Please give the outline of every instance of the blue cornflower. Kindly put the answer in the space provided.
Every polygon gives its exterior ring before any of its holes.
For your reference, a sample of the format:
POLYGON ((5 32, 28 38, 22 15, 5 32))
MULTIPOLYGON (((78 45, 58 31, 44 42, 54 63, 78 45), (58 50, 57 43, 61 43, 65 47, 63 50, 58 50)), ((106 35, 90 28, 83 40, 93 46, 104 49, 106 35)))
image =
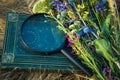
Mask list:
POLYGON ((53 2, 55 6, 59 5, 58 1, 54 0, 54 2, 53 2))
POLYGON ((57 6, 57 10, 60 11, 64 9, 66 5, 64 2, 58 5, 57 6))
POLYGON ((66 5, 66 3, 64 2, 60 4, 60 6, 65 7, 66 5))
POLYGON ((59 11, 63 10, 63 7, 58 5, 56 9, 59 11))
POLYGON ((61 3, 57 2, 59 1, 54 0, 54 2, 53 2, 56 7, 56 10, 60 11, 64 9, 66 5, 65 2, 61 3))
POLYGON ((98 10, 103 12, 104 10, 104 8, 99 2, 96 7, 97 10, 98 8, 98 10))

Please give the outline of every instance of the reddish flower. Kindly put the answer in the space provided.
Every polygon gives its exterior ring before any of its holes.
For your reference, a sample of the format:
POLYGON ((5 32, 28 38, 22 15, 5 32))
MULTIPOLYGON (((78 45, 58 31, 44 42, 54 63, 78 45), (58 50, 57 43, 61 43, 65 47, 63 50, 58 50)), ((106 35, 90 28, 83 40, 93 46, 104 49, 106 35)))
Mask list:
POLYGON ((72 43, 72 39, 68 39, 68 42, 71 43, 72 43))
POLYGON ((65 38, 66 37, 68 40, 69 36, 66 34, 65 38))
POLYGON ((70 47, 72 43, 72 39, 68 39, 68 46, 66 47, 70 47))

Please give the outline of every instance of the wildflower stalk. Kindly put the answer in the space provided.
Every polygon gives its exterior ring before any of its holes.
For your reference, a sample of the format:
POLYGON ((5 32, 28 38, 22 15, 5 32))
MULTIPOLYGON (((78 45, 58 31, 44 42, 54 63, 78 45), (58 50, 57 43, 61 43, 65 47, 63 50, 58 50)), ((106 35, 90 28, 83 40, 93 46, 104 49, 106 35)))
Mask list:
MULTIPOLYGON (((82 0, 82 4, 88 5, 84 9, 80 7, 81 4, 79 4, 77 2, 69 0, 67 0, 72 7, 73 10, 69 10, 71 9, 63 0, 61 3, 61 0, 53 0, 57 3, 53 5, 54 9, 53 10, 57 11, 58 17, 57 15, 57 19, 54 15, 54 12, 53 15, 51 11, 50 10, 50 14, 53 19, 55 19, 58 24, 58 28, 68 35, 70 40, 71 40, 71 46, 74 51, 79 58, 83 60, 83 64, 84 63, 92 69, 92 71, 96 73, 99 80, 106 80, 108 76, 105 75, 102 70, 103 65, 108 68, 110 68, 111 72, 114 76, 114 74, 116 75, 115 71, 116 65, 117 65, 120 70, 120 65, 117 59, 113 57, 113 51, 111 51, 112 48, 117 55, 119 55, 120 54, 118 48, 119 50, 119 44, 118 40, 119 38, 119 34, 118 27, 120 31, 120 25, 118 16, 116 4, 112 2, 115 2, 115 0, 108 0, 108 1, 110 8, 113 12, 113 13, 106 12, 108 13, 106 14, 105 12, 103 13, 105 7, 101 4, 98 4, 96 7, 96 3, 101 3, 100 0, 92 0, 92 3, 91 0, 87 0, 87 2, 86 2, 83 0, 82 0), (92 27, 91 29, 96 31, 99 32, 99 38, 101 39, 91 40, 95 38, 95 35, 89 30, 84 29, 84 26, 92 27), (86 19, 84 16, 85 13, 85 10, 90 10, 92 15, 87 15, 86 19), (114 18, 113 20, 113 24, 110 23, 111 20, 112 19, 106 16, 113 14, 112 17, 114 18), (103 62, 100 62, 100 61, 96 59, 99 54, 102 58, 103 62), (74 33, 75 33, 81 37, 83 37, 80 39, 76 38, 75 39, 74 33), (93 47, 95 47, 95 53, 91 51, 92 46, 93 47), (106 42, 110 43, 110 48, 108 44, 107 45, 105 48, 104 46, 106 42), (84 25, 81 29, 80 26, 82 21, 82 25, 84 25), (91 43, 90 46, 89 47, 87 41, 91 43), (72 15, 67 15, 70 11, 72 15), (63 13, 64 9, 66 11, 65 14, 63 13), (81 33, 77 33, 77 31, 81 31, 81 33), (112 28, 112 25, 117 26, 112 28), (100 40, 105 40, 108 42, 102 41, 100 40), (64 27, 64 22, 62 21, 65 21, 65 25, 64 27), (113 64, 117 64, 115 65, 113 67, 113 64), (112 5, 115 4, 115 7, 112 5), (79 22, 77 25, 76 22, 79 22), (81 42, 80 40, 82 39, 83 40, 81 42), (75 5, 79 5, 79 7, 75 5), (83 45, 82 42, 83 41, 84 43, 83 45), (93 45, 92 43, 93 41, 94 43, 93 45), (88 47, 84 47, 84 45, 86 46, 88 47), (76 13, 77 15, 77 16, 75 15, 76 13), (95 41, 99 40, 98 41, 98 42, 95 41), (113 30, 113 34, 112 32, 113 30), (86 35, 87 33, 87 37, 86 35), (81 9, 83 10, 80 10, 81 9), (61 18, 58 18, 59 17, 61 18), (95 21, 96 20, 98 21, 95 21), (103 25, 104 24, 106 25, 103 25)), ((55 14, 56 16, 56 13, 55 14)))
POLYGON ((105 79, 99 71, 99 70, 92 56, 90 54, 89 57, 87 57, 89 53, 84 49, 84 51, 80 50, 79 48, 79 46, 75 45, 74 46, 78 49, 79 49, 80 52, 82 53, 84 61, 86 62, 88 66, 91 66, 92 70, 96 72, 98 75, 100 79, 104 80, 105 79), (90 60, 91 60, 91 61, 90 62, 90 60))
POLYGON ((74 7, 75 9, 77 14, 82 22, 83 22, 84 26, 86 26, 86 24, 80 14, 77 10, 77 8, 74 2, 73 1, 74 7))
POLYGON ((82 22, 83 22, 84 26, 87 26, 80 14, 77 12, 78 15, 82 22))
MULTIPOLYGON (((100 31, 101 31, 101 27, 102 27, 98 16, 97 13, 97 11, 95 11, 92 5, 94 4, 90 3, 90 5, 92 8, 92 10, 98 22, 99 26, 98 26, 100 31)), ((90 2, 90 1, 89 0, 89 2, 90 2)))
POLYGON ((119 31, 120 29, 120 22, 119 15, 116 2, 115 0, 108 0, 109 6, 111 10, 112 14, 114 17, 115 25, 116 23, 116 21, 119 26, 119 31))
MULTIPOLYGON (((76 50, 75 51, 80 51, 81 55, 83 55, 83 58, 86 64, 87 64, 88 66, 91 66, 92 69, 99 75, 100 79, 104 80, 104 77, 101 75, 101 73, 99 72, 99 70, 96 64, 95 63, 94 59, 92 57, 83 47, 81 43, 79 43, 79 46, 77 45, 78 43, 76 44, 74 43, 72 47, 74 47, 73 49, 75 49, 76 48, 76 50), (80 50, 80 47, 83 48, 83 50, 80 50), (88 55, 90 56, 88 57, 88 55), (91 59, 89 60, 89 59, 91 59), (90 60, 92 60, 90 61, 90 60), (91 62, 92 61, 92 62, 91 62), (93 63, 93 64, 92 64, 93 63)), ((64 28, 63 24, 59 20, 55 18, 54 15, 51 13, 52 18, 54 18, 58 23, 61 26, 61 28, 65 33, 69 33, 69 30, 65 28, 64 28)), ((73 40, 75 40, 73 39, 73 35, 70 35, 68 34, 70 38, 73 40)))
POLYGON ((67 33, 70 31, 66 28, 64 28, 63 24, 55 17, 54 16, 51 11, 50 13, 51 17, 57 21, 57 22, 61 27, 60 28, 66 33, 67 33))

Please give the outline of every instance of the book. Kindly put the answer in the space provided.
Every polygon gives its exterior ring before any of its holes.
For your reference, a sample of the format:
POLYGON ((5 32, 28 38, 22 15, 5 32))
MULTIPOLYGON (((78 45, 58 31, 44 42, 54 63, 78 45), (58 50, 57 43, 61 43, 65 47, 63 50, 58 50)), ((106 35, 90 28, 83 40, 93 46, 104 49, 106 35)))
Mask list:
POLYGON ((12 13, 8 13, 7 16, 6 28, 4 38, 3 48, 2 57, 2 66, 4 66, 8 68, 12 68, 16 67, 24 69, 33 69, 50 71, 60 71, 64 72, 71 71, 80 71, 80 69, 76 66, 67 58, 60 52, 57 52, 50 55, 45 55, 35 54, 25 49, 23 45, 21 43, 19 36, 20 29, 22 24, 31 14, 12 13))

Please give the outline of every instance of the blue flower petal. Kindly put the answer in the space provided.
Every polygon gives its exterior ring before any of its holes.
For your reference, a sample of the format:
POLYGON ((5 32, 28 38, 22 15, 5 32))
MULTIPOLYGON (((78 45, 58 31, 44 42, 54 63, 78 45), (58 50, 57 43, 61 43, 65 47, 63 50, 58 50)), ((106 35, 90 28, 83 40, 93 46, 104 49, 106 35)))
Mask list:
POLYGON ((104 8, 99 2, 96 7, 97 10, 98 8, 98 10, 103 12, 104 10, 104 8))
POLYGON ((54 5, 57 6, 59 4, 58 1, 54 0, 54 5))

